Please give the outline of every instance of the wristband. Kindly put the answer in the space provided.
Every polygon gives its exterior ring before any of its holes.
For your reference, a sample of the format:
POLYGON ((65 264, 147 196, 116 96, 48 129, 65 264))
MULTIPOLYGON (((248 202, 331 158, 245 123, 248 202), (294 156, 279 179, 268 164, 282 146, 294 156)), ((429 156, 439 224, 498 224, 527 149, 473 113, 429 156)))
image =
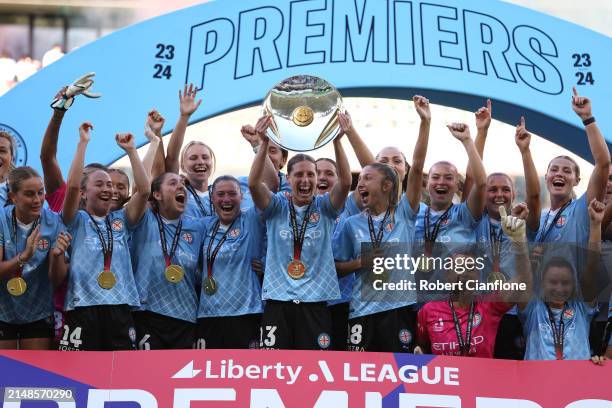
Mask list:
POLYGON ((18 264, 20 268, 24 268, 23 267, 26 263, 26 262, 22 260, 21 255, 21 253, 19 253, 18 256, 18 264))
POLYGON ((587 126, 595 122, 596 121, 594 117, 593 116, 587 119, 583 120, 583 125, 586 126, 587 126))

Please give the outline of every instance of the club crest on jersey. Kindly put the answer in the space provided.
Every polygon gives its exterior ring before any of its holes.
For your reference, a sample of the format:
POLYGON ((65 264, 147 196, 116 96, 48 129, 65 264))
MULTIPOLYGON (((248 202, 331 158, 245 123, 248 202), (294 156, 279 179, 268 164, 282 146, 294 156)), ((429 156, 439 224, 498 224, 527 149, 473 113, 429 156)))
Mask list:
POLYGON ((482 320, 482 316, 480 313, 476 312, 474 315, 473 320, 473 327, 475 328, 479 326, 482 320))
POLYGON ((132 343, 135 344, 136 340, 136 332, 134 328, 135 327, 129 327, 128 331, 128 335, 132 343))
POLYGON ((190 244, 193 242, 193 238, 192 234, 188 232, 184 232, 182 235, 183 240, 190 244))
POLYGON ((321 349, 326 349, 330 347, 331 343, 331 339, 329 335, 324 332, 320 334, 319 335, 317 339, 318 344, 321 349))
POLYGON ((401 329, 399 332, 398 336, 401 343, 407 345, 411 343, 412 339, 412 335, 410 331, 406 329, 401 329))
POLYGON ((440 225, 444 225, 444 226, 449 224, 450 220, 450 218, 446 217, 448 218, 443 219, 440 224, 440 225))
POLYGON ((239 228, 235 228, 231 230, 230 231, 228 234, 230 238, 237 238, 240 234, 241 230, 239 228))
POLYGON ((49 240, 45 239, 47 238, 43 238, 39 240, 37 245, 39 250, 44 251, 48 249, 49 247, 49 240))
POLYGON ((309 221, 312 223, 316 223, 318 222, 320 218, 320 214, 317 212, 312 212, 309 217, 309 221))
POLYGON ((119 232, 123 230, 123 221, 119 219, 117 219, 113 221, 111 225, 112 230, 116 232, 119 232))
POLYGON ((563 314, 563 318, 568 319, 572 319, 574 317, 574 313, 573 309, 566 309, 563 314))
POLYGON ((444 323, 442 319, 443 318, 439 318, 438 322, 434 323, 432 329, 435 332, 442 332, 444 329, 444 323))
POLYGON ((561 228, 559 227, 563 227, 566 223, 567 219, 567 217, 563 215, 561 216, 560 216, 556 223, 556 227, 561 228))
POLYGON ((392 222, 386 224, 388 225, 385 226, 385 230, 390 233, 393 229, 394 227, 394 223, 390 223, 392 222))

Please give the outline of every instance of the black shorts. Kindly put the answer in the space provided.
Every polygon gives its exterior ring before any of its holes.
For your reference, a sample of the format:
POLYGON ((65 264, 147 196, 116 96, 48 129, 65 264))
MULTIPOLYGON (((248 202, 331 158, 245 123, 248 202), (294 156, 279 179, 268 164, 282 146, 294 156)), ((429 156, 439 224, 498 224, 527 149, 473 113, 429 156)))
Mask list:
POLYGON ((59 342, 59 350, 92 351, 136 350, 136 332, 129 305, 122 305, 102 305, 82 307, 78 307, 66 313, 66 321, 62 337, 59 342))
POLYGON ((525 339, 523 335, 522 325, 517 315, 505 314, 501 320, 497 332, 494 353, 494 358, 499 359, 523 360, 525 351, 525 339))
POLYGON ((197 335, 196 348, 201 349, 254 349, 259 347, 259 329, 261 322, 261 314, 245 314, 247 315, 217 317, 199 318, 197 325, 197 335))
POLYGON ((331 349, 338 351, 347 351, 347 338, 348 324, 349 306, 349 302, 336 304, 328 307, 330 311, 332 322, 332 332, 331 330, 332 345, 331 349))
POLYGON ((133 312, 133 319, 135 324, 137 339, 137 346, 139 350, 181 349, 189 349, 193 348, 195 335, 195 324, 193 323, 148 311, 141 311, 137 312, 133 312))
POLYGON ((364 316, 359 317, 349 320, 348 347, 349 351, 405 352, 412 352, 416 344, 416 325, 417 313, 413 305, 399 308, 364 316))
POLYGON ((53 338, 54 334, 53 327, 53 320, 51 316, 47 318, 28 323, 20 324, 13 324, 0 321, 0 341, 5 340, 32 339, 37 338, 53 338))
POLYGON ((260 333, 260 348, 269 349, 328 350, 332 345, 331 332, 332 326, 330 313, 325 302, 313 302, 281 301, 267 300, 263 314, 260 333))

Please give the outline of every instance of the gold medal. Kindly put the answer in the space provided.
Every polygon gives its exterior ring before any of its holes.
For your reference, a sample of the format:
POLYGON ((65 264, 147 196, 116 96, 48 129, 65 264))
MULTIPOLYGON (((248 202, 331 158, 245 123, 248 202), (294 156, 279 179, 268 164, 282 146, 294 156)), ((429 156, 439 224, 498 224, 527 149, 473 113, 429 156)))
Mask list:
POLYGON ((422 273, 429 273, 433 271, 432 262, 427 255, 423 255, 418 258, 417 267, 418 271, 422 273))
POLYGON ((7 284, 7 289, 10 294, 16 297, 19 296, 23 295, 26 291, 27 289, 27 285, 25 280, 21 277, 15 277, 11 279, 10 279, 7 284))
POLYGON ((112 271, 108 270, 103 270, 99 275, 97 280, 100 287, 104 289, 108 290, 114 287, 116 283, 116 279, 115 276, 112 271))
POLYGON ((297 280, 302 278, 305 274, 305 265, 299 260, 292 260, 294 261, 290 262, 287 268, 287 272, 289 276, 293 279, 297 280))
POLYGON ((490 283, 494 283, 498 281, 500 281, 504 284, 507 280, 506 276, 501 272, 493 272, 491 273, 490 273, 487 279, 487 282, 490 283))
POLYGON ((296 108, 295 108, 292 114, 292 119, 294 123, 298 126, 303 127, 310 125, 313 121, 314 117, 314 112, 310 107, 306 106, 301 106, 296 108))
POLYGON ((182 267, 181 266, 172 264, 173 265, 170 265, 166 268, 164 273, 167 280, 168 281, 172 283, 178 283, 183 279, 184 275, 184 271, 182 267))
POLYGON ((207 277, 204 281, 204 290, 207 295, 213 295, 217 290, 217 285, 213 277, 211 276, 212 277, 207 277))

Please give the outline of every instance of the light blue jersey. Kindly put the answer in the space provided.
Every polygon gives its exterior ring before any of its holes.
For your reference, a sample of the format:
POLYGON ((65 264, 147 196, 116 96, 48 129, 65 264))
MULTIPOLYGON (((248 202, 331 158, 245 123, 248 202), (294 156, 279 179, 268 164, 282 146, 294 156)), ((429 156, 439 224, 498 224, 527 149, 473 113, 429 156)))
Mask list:
POLYGON ((4 207, 5 206, 8 199, 8 184, 5 180, 5 182, 0 183, 0 208, 4 207))
MULTIPOLYGON (((49 251, 54 246, 59 233, 64 228, 59 215, 43 208, 40 217, 40 236, 33 256, 24 266, 21 277, 26 281, 27 289, 23 295, 16 297, 9 294, 6 288, 8 280, 14 276, 0 280, 0 321, 15 324, 22 324, 37 321, 51 316, 54 310, 52 300, 52 287, 48 277, 49 263, 49 251)), ((3 261, 11 259, 24 250, 28 234, 34 225, 25 226, 17 221, 16 229, 13 220, 13 205, 0 209, 0 243, 3 248, 3 261)))
POLYGON ((541 216, 539 229, 535 238, 535 242, 562 243, 567 243, 586 244, 588 241, 590 220, 589 222, 587 197, 585 192, 579 199, 572 200, 568 205, 564 207, 559 217, 556 217, 557 214, 549 209, 542 211, 541 216), (556 222, 552 225, 555 218, 556 222))
MULTIPOLYGON (((403 293, 401 301, 397 299, 397 295, 393 294, 391 299, 385 299, 387 294, 372 289, 372 271, 364 267, 355 272, 355 278, 349 311, 349 319, 369 315, 410 305, 416 303, 416 291, 407 291, 403 293)), ((339 261, 345 261, 354 260, 361 256, 361 242, 372 242, 368 222, 368 211, 363 211, 362 213, 349 217, 344 224, 339 234, 334 237, 334 256, 339 261)), ((398 205, 393 216, 388 218, 383 229, 382 242, 410 243, 414 240, 415 223, 416 215, 404 195, 398 205)), ((394 271, 389 274, 389 282, 398 282, 403 279, 414 282, 414 275, 408 271, 394 271)), ((384 216, 380 215, 372 218, 375 232, 379 232, 380 224, 384 216)), ((412 247, 407 244, 406 249, 412 247)))
POLYGON ((191 188, 187 188, 187 200, 185 208, 184 215, 190 217, 197 219, 201 219, 207 216, 211 216, 214 211, 212 204, 210 200, 210 195, 209 191, 202 193, 195 189, 191 188))
MULTIPOLYGON (((354 196, 355 192, 351 192, 346 200, 345 207, 338 218, 334 234, 334 239, 340 232, 342 227, 346 220, 351 216, 359 214, 361 210, 358 207, 354 200, 354 196)), ((352 295, 353 287, 355 279, 355 273, 351 273, 339 279, 339 287, 341 294, 341 299, 331 301, 327 304, 330 306, 342 303, 350 302, 352 295)))
MULTIPOLYGON (((72 221, 66 227, 72 238, 69 254, 71 259, 65 308, 66 312, 72 310, 76 307, 86 306, 126 304, 130 306, 139 306, 139 298, 133 274, 128 244, 128 231, 125 208, 108 214, 113 236, 113 250, 110 270, 114 273, 116 280, 115 286, 110 289, 102 289, 98 283, 98 276, 103 271, 104 261, 101 242, 91 219, 87 212, 79 210, 72 221)), ((100 217, 93 217, 105 240, 107 240, 107 230, 105 219, 100 217)))
MULTIPOLYGON (((463 243, 476 242, 476 236, 475 231, 478 225, 478 220, 474 219, 466 203, 453 204, 448 213, 446 221, 441 222, 439 232, 436 238, 436 242, 445 243, 463 243)), ((424 242, 425 232, 425 217, 427 208, 427 204, 421 203, 417 216, 415 226, 416 230, 415 237, 416 242, 424 242)), ((445 211, 434 211, 433 208, 430 212, 430 230, 433 230, 435 224, 445 211)))
MULTIPOLYGON (((169 282, 165 277, 164 272, 166 267, 165 258, 163 254, 158 222, 155 213, 149 208, 140 223, 131 230, 132 238, 132 263, 141 306, 134 309, 140 311, 145 310, 173 318, 192 322, 196 321, 197 304, 196 277, 198 270, 198 262, 203 238, 205 231, 204 220, 183 216, 181 230, 178 239, 175 253, 170 263, 182 267, 185 273, 183 279, 177 283, 169 282)), ((161 218, 165 234, 167 252, 171 251, 173 239, 177 231, 178 220, 166 220, 161 218)))
POLYGON ((259 259, 261 254, 264 235, 264 224, 255 207, 251 207, 248 211, 241 212, 228 231, 228 226, 220 225, 213 238, 214 228, 219 219, 216 215, 206 219, 206 236, 202 245, 203 259, 202 279, 206 279, 208 266, 207 261, 207 250, 212 238, 211 255, 226 232, 226 238, 214 259, 212 273, 217 286, 217 291, 211 295, 207 295, 202 289, 197 317, 201 318, 225 316, 236 316, 263 312, 261 296, 261 288, 258 277, 252 270, 251 263, 253 259, 259 259))
MULTIPOLYGON (((290 220, 289 199, 286 193, 280 192, 273 195, 268 206, 263 212, 263 216, 266 221, 268 239, 271 244, 267 246, 266 266, 262 294, 263 300, 270 299, 284 301, 295 300, 307 302, 327 301, 340 298, 337 276, 332 251, 332 238, 336 220, 340 213, 332 206, 329 194, 314 197, 310 210, 301 256, 301 260, 305 265, 305 275, 300 279, 293 279, 288 275, 287 268, 289 264, 293 259, 293 234, 290 220)), ((298 229, 302 224, 308 206, 298 207, 294 206, 296 210, 298 229)))
MULTIPOLYGON (((241 208, 244 210, 253 207, 254 203, 248 185, 248 176, 242 176, 238 178, 240 187, 243 197, 241 203, 241 208)), ((278 173, 279 179, 279 192, 284 192, 291 193, 291 187, 289 183, 285 174, 281 172, 278 173)))
MULTIPOLYGON (((525 360, 556 360, 554 338, 546 304, 538 299, 529 302, 524 311, 519 313, 526 339, 526 347, 525 360)), ((590 359, 589 333, 591 320, 598 310, 583 302, 569 301, 568 306, 562 316, 564 324, 563 347, 563 360, 586 360, 590 359)), ((562 309, 551 309, 555 323, 558 327, 562 309)))

